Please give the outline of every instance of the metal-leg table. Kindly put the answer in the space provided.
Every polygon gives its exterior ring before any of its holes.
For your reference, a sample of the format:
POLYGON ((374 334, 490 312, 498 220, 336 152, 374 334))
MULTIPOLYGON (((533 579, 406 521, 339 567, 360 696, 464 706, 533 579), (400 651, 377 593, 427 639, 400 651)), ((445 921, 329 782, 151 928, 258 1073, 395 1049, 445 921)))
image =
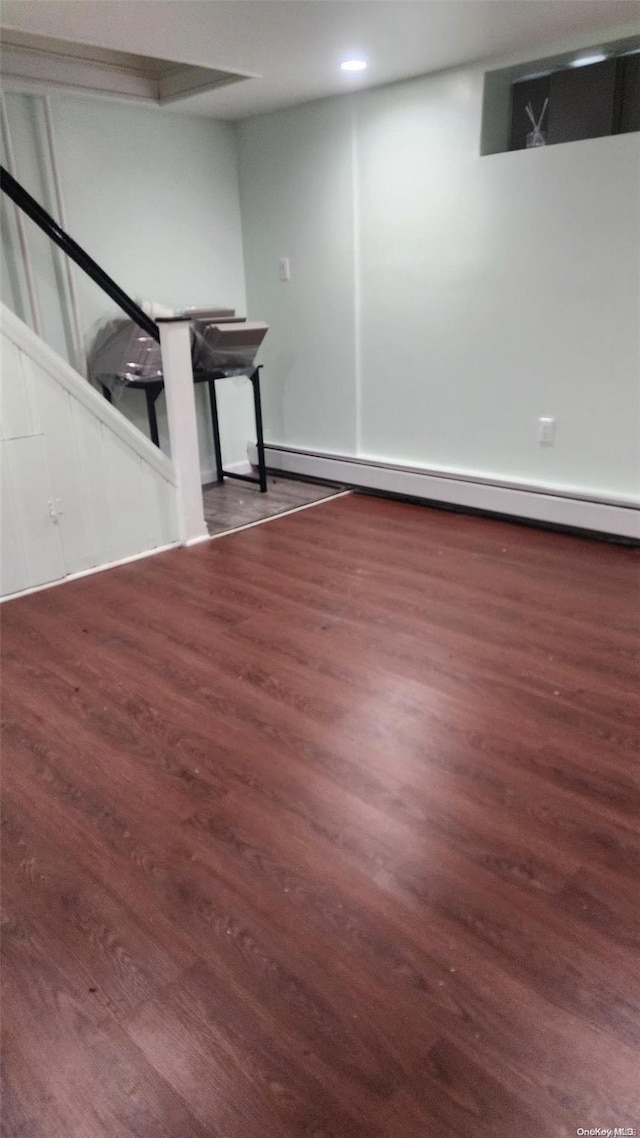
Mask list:
MULTIPOLYGON (((144 390, 150 437, 152 442, 159 447, 159 434, 155 404, 165 384, 161 379, 148 381, 131 379, 126 381, 125 386, 144 390)), ((105 383, 101 382, 102 393, 107 401, 113 402, 111 389, 105 383)))
MULTIPOLYGON (((261 364, 249 370, 237 369, 194 372, 194 384, 205 382, 208 384, 217 481, 221 482, 226 477, 258 484, 261 493, 267 492, 267 480, 264 449, 263 426, 260 387, 260 376, 261 364), (218 380, 241 377, 246 376, 252 384, 258 459, 258 477, 227 471, 223 468, 221 443, 215 385, 218 380)), ((126 381, 126 387, 144 390, 151 442, 159 447, 159 435, 155 404, 164 387, 164 380, 147 380, 134 378, 126 381)), ((112 391, 106 383, 100 382, 103 394, 108 401, 112 403, 112 391)))
POLYGON ((264 446, 260 385, 260 364, 248 372, 241 372, 237 369, 200 372, 194 373, 194 383, 208 382, 216 467, 217 482, 222 482, 225 477, 258 484, 262 493, 267 491, 267 481, 264 446), (252 385, 257 443, 258 465, 258 478, 223 469, 217 402, 215 387, 215 381, 236 377, 246 374, 252 385))

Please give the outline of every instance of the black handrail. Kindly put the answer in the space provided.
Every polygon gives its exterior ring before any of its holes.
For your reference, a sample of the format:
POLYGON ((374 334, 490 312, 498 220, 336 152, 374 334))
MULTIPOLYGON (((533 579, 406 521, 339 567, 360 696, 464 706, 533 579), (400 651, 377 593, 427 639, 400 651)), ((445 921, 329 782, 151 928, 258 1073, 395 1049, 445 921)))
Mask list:
POLYGON ((0 190, 8 195, 14 203, 30 217, 47 235, 54 242, 137 324, 155 340, 160 341, 159 327, 116 283, 55 221, 45 210, 4 167, 0 166, 0 190))

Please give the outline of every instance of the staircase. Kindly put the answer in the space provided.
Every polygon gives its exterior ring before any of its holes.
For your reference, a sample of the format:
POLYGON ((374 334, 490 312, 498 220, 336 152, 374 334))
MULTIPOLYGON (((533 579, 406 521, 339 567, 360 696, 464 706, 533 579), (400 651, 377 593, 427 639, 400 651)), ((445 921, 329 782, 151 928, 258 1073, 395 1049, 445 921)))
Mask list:
POLYGON ((190 544, 206 537, 200 481, 200 467, 188 320, 155 323, 58 224, 4 168, 0 168, 0 187, 14 205, 99 286, 108 297, 153 338, 160 341, 171 454, 170 460, 32 329, 4 305, 0 305, 2 379, 0 385, 0 432, 2 541, 0 548, 0 599, 179 544, 190 544))

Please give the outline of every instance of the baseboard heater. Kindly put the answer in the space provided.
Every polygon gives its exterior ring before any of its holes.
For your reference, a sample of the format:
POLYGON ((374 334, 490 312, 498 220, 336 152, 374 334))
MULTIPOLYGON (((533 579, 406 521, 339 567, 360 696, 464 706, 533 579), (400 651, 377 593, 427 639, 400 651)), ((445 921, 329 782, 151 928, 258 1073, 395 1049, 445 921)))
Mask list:
MULTIPOLYGON (((528 484, 504 482, 333 454, 309 451, 267 443, 265 447, 266 463, 269 470, 339 483, 353 488, 418 499, 427 503, 477 510, 540 523, 580 529, 640 542, 640 504, 620 499, 577 495, 571 491, 528 484)), ((257 461, 255 446, 249 446, 248 455, 251 462, 257 461)))

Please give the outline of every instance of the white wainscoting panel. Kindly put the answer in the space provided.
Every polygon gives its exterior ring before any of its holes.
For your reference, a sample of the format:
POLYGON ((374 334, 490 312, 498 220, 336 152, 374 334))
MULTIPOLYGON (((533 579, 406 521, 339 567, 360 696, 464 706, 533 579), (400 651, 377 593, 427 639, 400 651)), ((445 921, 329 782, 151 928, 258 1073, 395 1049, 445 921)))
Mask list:
POLYGON ((23 354, 13 342, 3 336, 2 347, 2 376, 0 380, 0 439, 11 439, 32 436, 40 433, 39 416, 31 388, 29 369, 23 367, 23 354))
POLYGON ((2 379, 0 385, 0 437, 2 441, 2 571, 0 597, 179 542, 174 465, 92 387, 3 305, 1 312, 2 379))

